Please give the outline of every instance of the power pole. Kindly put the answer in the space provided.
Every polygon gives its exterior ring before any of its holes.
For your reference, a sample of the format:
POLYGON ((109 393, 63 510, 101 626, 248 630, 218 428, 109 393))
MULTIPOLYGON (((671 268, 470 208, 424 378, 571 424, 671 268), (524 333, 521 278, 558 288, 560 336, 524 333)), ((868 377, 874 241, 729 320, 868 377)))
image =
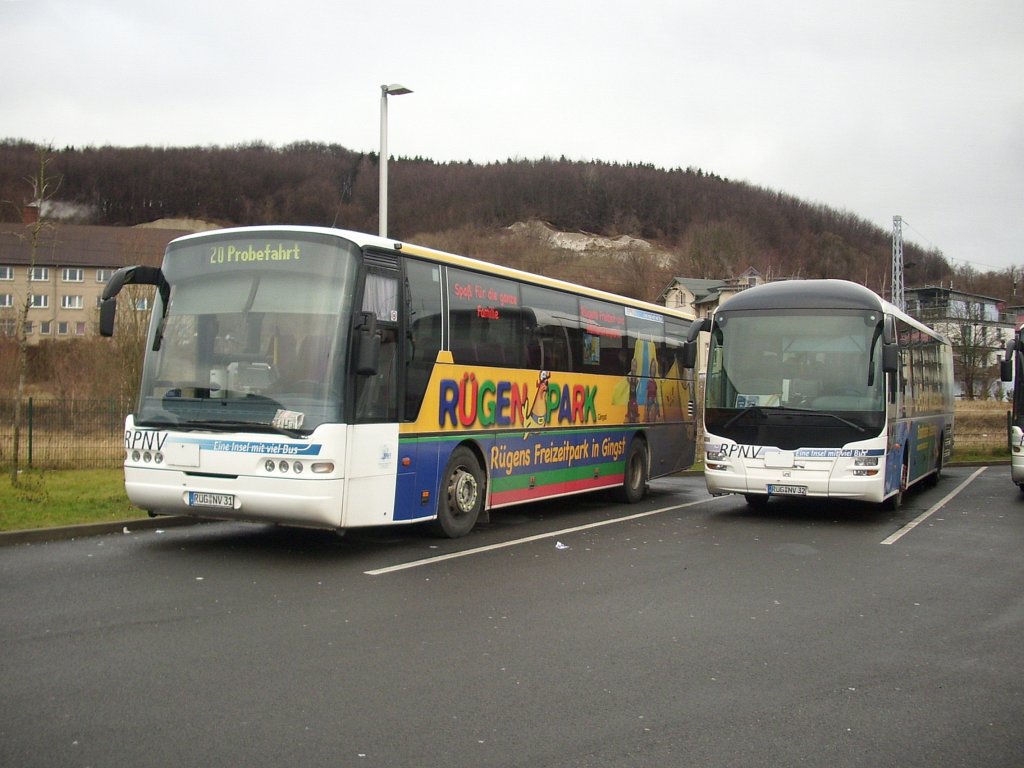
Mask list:
POLYGON ((894 305, 905 311, 906 307, 904 287, 904 271, 902 229, 902 216, 893 216, 892 257, 891 298, 894 305))

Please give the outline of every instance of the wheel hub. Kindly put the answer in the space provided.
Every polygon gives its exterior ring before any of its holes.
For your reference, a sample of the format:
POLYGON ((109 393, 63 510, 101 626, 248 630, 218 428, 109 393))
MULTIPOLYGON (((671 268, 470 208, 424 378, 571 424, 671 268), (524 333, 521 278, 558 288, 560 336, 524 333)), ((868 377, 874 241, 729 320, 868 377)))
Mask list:
POLYGON ((469 513, 475 506, 478 494, 478 486, 476 480, 472 474, 460 471, 453 477, 453 481, 449 487, 449 491, 457 509, 461 514, 469 513))

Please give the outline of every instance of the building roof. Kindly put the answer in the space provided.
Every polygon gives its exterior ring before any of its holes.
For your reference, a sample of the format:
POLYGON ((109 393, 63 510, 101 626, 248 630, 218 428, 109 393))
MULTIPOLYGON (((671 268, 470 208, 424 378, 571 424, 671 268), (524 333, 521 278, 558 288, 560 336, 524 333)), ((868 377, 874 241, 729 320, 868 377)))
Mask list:
MULTIPOLYGON (((193 230, 101 226, 55 223, 45 223, 39 232, 39 241, 35 256, 35 265, 55 267, 62 266, 119 267, 131 264, 160 265, 167 243, 181 235, 190 234, 193 230)), ((20 223, 0 223, 0 265, 9 266, 29 265, 32 261, 31 240, 33 226, 20 223)))
POLYGON ((933 296, 942 295, 948 296, 953 295, 978 299, 984 299, 993 303, 1003 303, 1004 300, 998 298, 961 290, 950 287, 930 285, 910 288, 905 288, 905 293, 912 293, 919 296, 924 295, 929 295, 933 296))
POLYGON ((694 305, 718 298, 720 289, 726 285, 727 281, 720 279, 706 279, 675 277, 661 293, 657 301, 663 302, 670 289, 676 286, 682 286, 694 295, 694 305))

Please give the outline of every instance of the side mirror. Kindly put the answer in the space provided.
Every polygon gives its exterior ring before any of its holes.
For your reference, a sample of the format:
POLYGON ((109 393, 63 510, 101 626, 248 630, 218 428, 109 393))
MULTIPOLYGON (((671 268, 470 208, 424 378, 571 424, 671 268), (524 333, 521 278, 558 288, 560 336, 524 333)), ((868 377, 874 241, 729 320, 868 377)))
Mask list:
POLYGON ((697 340, 701 332, 711 331, 711 318, 703 318, 701 319, 695 319, 691 324, 687 333, 687 337, 682 347, 681 357, 682 367, 685 369, 695 369, 697 362, 698 344, 697 340))
POLYGON ((1010 382, 1013 378, 1013 360, 1016 349, 1016 340, 1012 339, 1007 342, 1004 357, 1000 362, 1000 379, 1004 382, 1010 382))
POLYGON ((361 312, 361 321, 357 327, 357 345, 356 374, 362 376, 368 376, 375 375, 378 371, 379 365, 381 338, 377 329, 376 318, 374 312, 361 312))
POLYGON ((126 284, 156 285, 160 291, 165 303, 169 294, 169 288, 163 276, 161 269, 156 267, 136 266, 130 266, 118 269, 107 282, 102 292, 100 311, 100 334, 104 337, 111 337, 114 333, 114 323, 116 312, 116 297, 126 284))
POLYGON ((712 324, 711 318, 701 318, 693 320, 688 331, 687 338, 687 342, 695 342, 700 332, 710 332, 712 324))
POLYGON ((104 287, 102 294, 104 300, 116 296, 126 284, 154 285, 162 287, 166 285, 161 269, 157 267, 135 266, 119 268, 111 277, 104 287))
POLYGON ((882 361, 883 371, 887 373, 897 373, 900 369, 900 360, 899 349, 896 344, 887 343, 882 346, 882 361))
POLYGON ((683 344, 681 354, 681 362, 684 369, 692 369, 696 366, 698 346, 696 341, 692 342, 688 341, 683 344))
POLYGON ((111 296, 102 300, 100 307, 100 312, 99 327, 100 335, 104 337, 112 337, 114 334, 116 308, 117 300, 115 296, 111 296))

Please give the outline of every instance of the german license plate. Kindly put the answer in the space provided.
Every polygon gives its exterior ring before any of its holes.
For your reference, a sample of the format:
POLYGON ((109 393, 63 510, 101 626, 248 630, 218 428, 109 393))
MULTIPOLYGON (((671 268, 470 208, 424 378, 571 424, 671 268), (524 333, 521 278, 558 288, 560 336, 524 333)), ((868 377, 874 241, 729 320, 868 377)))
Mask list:
POLYGON ((781 485, 769 484, 767 487, 767 492, 771 495, 797 495, 802 496, 807 494, 807 486, 787 485, 781 485))
POLYGON ((189 491, 188 496, 188 505, 195 507, 233 508, 234 504, 234 496, 231 494, 225 494, 189 491))

